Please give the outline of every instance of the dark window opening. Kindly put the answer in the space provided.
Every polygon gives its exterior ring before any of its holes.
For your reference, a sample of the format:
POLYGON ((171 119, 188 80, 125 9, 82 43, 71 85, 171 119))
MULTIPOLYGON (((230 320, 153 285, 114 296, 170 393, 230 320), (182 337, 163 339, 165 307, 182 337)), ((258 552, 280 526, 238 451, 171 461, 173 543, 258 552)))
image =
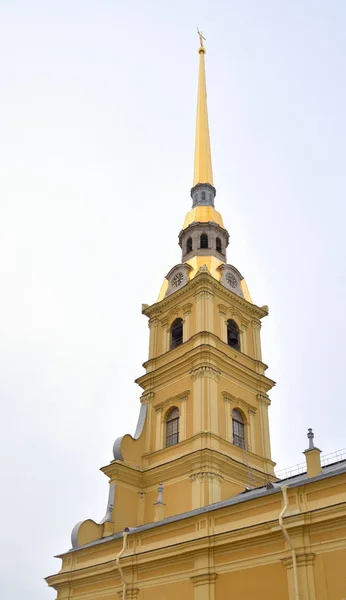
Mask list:
POLYGON ((166 421, 166 447, 168 447, 177 444, 179 441, 179 412, 178 408, 174 407, 169 412, 166 421))
POLYGON ((222 253, 222 249, 221 240, 218 236, 216 239, 216 250, 221 253, 222 253))
POLYGON ((192 251, 193 247, 193 244, 192 239, 193 238, 189 237, 186 244, 186 251, 187 253, 191 251, 192 251))
POLYGON ((227 321, 227 342, 231 347, 235 349, 240 350, 240 337, 239 330, 237 324, 231 319, 227 321))
POLYGON ((176 318, 173 322, 171 326, 171 334, 170 349, 172 349, 182 344, 183 342, 183 322, 181 318, 176 318))
POLYGON ((244 420, 242 415, 240 411, 236 409, 233 409, 232 414, 232 424, 233 444, 238 446, 245 449, 245 433, 244 420))
POLYGON ((208 247, 208 238, 207 234, 202 234, 200 237, 200 248, 204 248, 207 249, 208 247))
POLYGON ((207 200, 206 199, 206 192, 204 191, 203 190, 201 194, 202 200, 203 201, 207 200))

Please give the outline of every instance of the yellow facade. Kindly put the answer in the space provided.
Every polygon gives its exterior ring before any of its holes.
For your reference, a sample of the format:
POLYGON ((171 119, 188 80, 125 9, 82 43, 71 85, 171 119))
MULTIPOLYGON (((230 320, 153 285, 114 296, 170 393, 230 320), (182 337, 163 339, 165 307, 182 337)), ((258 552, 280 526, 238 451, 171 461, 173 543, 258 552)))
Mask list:
POLYGON ((99 524, 90 519, 76 525, 72 533, 72 550, 61 555, 62 567, 58 574, 47 577, 48 584, 57 589, 57 600, 112 600, 116 598, 212 600, 235 599, 340 600, 346 597, 344 566, 346 556, 346 462, 321 468, 320 452, 313 444, 313 433, 309 432, 310 447, 305 452, 308 472, 283 481, 276 478, 271 456, 268 418, 269 392, 275 383, 266 376, 266 365, 262 362, 260 332, 262 319, 268 315, 268 308, 253 304, 244 280, 238 271, 226 262, 225 247, 229 240, 222 219, 201 184, 213 185, 205 87, 204 48, 200 48, 200 63, 194 181, 193 200, 195 205, 186 218, 182 232, 183 258, 194 254, 172 269, 166 277, 157 303, 143 306, 143 313, 149 322, 149 354, 144 373, 137 381, 142 390, 139 420, 135 436, 125 435, 114 443, 114 460, 101 469, 109 479, 110 493, 105 517, 99 524), (170 434, 173 413, 178 433, 170 434), (173 338, 176 322, 183 337, 173 338), (201 242, 205 230, 210 235, 205 247, 201 242), (196 250, 192 247, 197 235, 201 243, 196 250), (206 173, 207 180, 199 179, 196 173, 206 173), (216 236, 216 247, 212 249, 210 241, 216 236), (229 335, 236 330, 236 344, 229 335), (211 202, 208 207, 199 202, 211 202))

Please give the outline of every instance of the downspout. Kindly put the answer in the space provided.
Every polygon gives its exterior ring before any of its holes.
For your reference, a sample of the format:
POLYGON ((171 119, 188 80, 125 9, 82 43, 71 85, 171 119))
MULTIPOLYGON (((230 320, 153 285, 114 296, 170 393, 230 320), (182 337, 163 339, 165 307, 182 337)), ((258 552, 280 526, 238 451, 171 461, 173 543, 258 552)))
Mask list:
POLYGON ((119 571, 123 586, 122 600, 125 600, 126 596, 126 586, 127 584, 124 577, 123 571, 120 564, 120 559, 125 551, 126 550, 127 542, 127 538, 129 530, 127 527, 124 529, 123 536, 123 545, 121 550, 116 557, 116 564, 119 571))
POLYGON ((299 592, 298 578, 297 567, 297 563, 296 552, 285 527, 283 524, 283 518, 287 510, 288 506, 287 486, 282 486, 281 489, 283 494, 284 502, 284 506, 279 516, 279 525, 282 531, 286 541, 289 546, 291 550, 292 555, 292 559, 294 578, 295 594, 296 600, 299 600, 300 597, 299 592))

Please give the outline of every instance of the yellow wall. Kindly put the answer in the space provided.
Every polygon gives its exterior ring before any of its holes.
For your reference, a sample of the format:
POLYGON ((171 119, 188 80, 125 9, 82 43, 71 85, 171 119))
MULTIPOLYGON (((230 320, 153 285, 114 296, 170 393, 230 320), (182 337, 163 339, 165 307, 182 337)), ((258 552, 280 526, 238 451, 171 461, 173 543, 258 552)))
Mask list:
POLYGON ((244 570, 234 570, 229 573, 222 573, 218 575, 215 586, 216 600, 221 600, 224 598, 231 598, 235 600, 246 600, 273 599, 288 600, 287 580, 285 570, 280 563, 275 563, 266 566, 246 569, 244 570))

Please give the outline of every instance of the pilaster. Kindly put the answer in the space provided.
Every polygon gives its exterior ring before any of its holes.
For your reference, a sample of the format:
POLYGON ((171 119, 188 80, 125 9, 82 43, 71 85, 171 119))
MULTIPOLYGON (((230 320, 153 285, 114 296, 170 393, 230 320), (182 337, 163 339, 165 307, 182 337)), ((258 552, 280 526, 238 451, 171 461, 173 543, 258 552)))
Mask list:
POLYGON ((169 351, 170 347, 170 331, 169 324, 167 319, 165 319, 161 321, 162 335, 162 352, 163 354, 169 351))
POLYGON ((218 434, 218 383, 220 376, 220 372, 212 366, 203 366, 191 371, 191 375, 193 382, 193 424, 194 429, 193 433, 206 430, 218 434))
POLYGON ((149 359, 151 359, 157 356, 157 352, 158 332, 158 328, 159 322, 158 318, 154 317, 154 318, 150 319, 148 324, 150 332, 149 341, 149 359))
POLYGON ((232 432, 231 405, 231 400, 228 396, 224 396, 225 418, 225 437, 227 441, 232 442, 232 432))
POLYGON ((254 319, 251 323, 253 336, 254 354, 254 358, 257 360, 262 361, 262 354, 261 349, 260 336, 261 322, 254 319))
POLYGON ((196 333, 202 331, 206 331, 214 333, 214 295, 212 290, 206 289, 202 289, 196 293, 194 297, 196 305, 196 333))
POLYGON ((268 407, 270 404, 270 400, 266 394, 258 394, 257 398, 259 402, 259 412, 261 432, 262 448, 262 455, 266 458, 271 459, 270 436, 269 428, 268 407))
POLYGON ((251 410, 249 410, 249 444, 250 448, 249 448, 252 453, 256 453, 255 432, 255 411, 251 410))
MULTIPOLYGON (((316 595, 313 565, 315 557, 315 553, 303 553, 296 556, 297 562, 297 569, 299 592, 299 600, 316 600, 316 595)), ((297 600, 294 579, 293 561, 291 556, 281 560, 281 562, 286 567, 289 596, 289 600, 297 600)))
POLYGON ((137 526, 144 524, 145 501, 145 496, 146 496, 145 492, 138 492, 138 498, 137 519, 137 526))
POLYGON ((244 354, 248 354, 248 349, 247 338, 248 332, 247 334, 248 329, 247 325, 243 323, 241 326, 240 332, 241 340, 241 350, 244 354))
POLYGON ((224 305, 218 305, 218 309, 220 321, 220 336, 221 340, 225 343, 227 343, 227 307, 223 306, 224 305))
POLYGON ((187 415, 186 416, 187 408, 187 396, 184 396, 180 398, 180 410, 179 431, 179 441, 183 441, 186 439, 187 415))
POLYGON ((183 307, 184 324, 183 331, 183 342, 189 341, 190 337, 190 325, 191 313, 192 305, 193 304, 189 303, 184 306, 183 307))
POLYGON ((139 588, 134 587, 130 585, 126 585, 125 590, 125 596, 123 588, 117 591, 118 597, 119 595, 119 600, 137 600, 139 591, 139 588))
POLYGON ((218 574, 214 573, 207 572, 192 577, 190 578, 193 584, 194 588, 194 600, 215 600, 215 582, 218 574))
POLYGON ((162 449, 163 445, 163 411, 162 407, 155 407, 156 419, 156 425, 155 423, 156 431, 156 451, 162 449))
POLYGON ((192 502, 192 510, 205 506, 206 502, 205 501, 205 473, 195 473, 190 476, 192 487, 192 494, 191 498, 192 502))
POLYGON ((191 475, 190 478, 192 485, 192 509, 203 507, 203 506, 217 502, 221 500, 221 489, 223 478, 220 474, 210 471, 200 471, 191 475))

